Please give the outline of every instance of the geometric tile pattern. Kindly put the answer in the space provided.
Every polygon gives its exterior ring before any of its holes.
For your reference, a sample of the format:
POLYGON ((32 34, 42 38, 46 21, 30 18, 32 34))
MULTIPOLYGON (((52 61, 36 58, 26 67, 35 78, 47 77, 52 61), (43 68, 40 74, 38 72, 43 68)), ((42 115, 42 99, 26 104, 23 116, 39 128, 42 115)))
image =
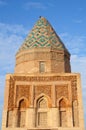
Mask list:
POLYGON ((20 48, 19 51, 33 48, 37 47, 36 48, 40 47, 41 49, 41 47, 52 48, 56 48, 62 50, 62 49, 66 49, 63 43, 60 39, 59 37, 54 30, 50 24, 44 17, 40 17, 36 24, 35 24, 33 28, 29 34, 20 48))

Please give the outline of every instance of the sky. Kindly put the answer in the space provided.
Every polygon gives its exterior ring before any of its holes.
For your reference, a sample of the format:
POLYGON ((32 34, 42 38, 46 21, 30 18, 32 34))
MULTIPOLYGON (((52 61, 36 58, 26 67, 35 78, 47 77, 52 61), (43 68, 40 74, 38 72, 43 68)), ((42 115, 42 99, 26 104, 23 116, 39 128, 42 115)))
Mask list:
POLYGON ((15 60, 15 55, 25 38, 39 18, 39 16, 42 16, 46 18, 51 24, 71 54, 71 66, 72 72, 77 72, 81 74, 82 87, 83 103, 84 109, 85 125, 86 123, 86 110, 85 112, 86 106, 86 79, 86 29, 86 0, 0 0, 0 128, 1 126, 1 122, 3 105, 4 95, 5 79, 5 75, 8 73, 12 73, 14 72, 15 60))

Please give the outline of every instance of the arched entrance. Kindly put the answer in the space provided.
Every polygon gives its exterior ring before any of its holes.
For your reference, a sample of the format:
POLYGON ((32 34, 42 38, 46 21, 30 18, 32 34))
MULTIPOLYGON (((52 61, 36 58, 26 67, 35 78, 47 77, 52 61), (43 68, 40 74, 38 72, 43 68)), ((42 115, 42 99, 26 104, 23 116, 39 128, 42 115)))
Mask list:
POLYGON ((63 97, 59 102, 59 108, 60 120, 60 127, 67 127, 67 112, 66 107, 67 109, 66 102, 66 101, 63 97))
POLYGON ((18 108, 18 124, 17 122, 18 127, 25 127, 25 123, 26 113, 26 103, 25 99, 21 99, 23 100, 20 100, 18 108))
POLYGON ((47 113, 48 109, 47 111, 48 105, 48 104, 47 100, 45 96, 40 97, 37 101, 37 120, 36 125, 39 127, 47 127, 47 113))

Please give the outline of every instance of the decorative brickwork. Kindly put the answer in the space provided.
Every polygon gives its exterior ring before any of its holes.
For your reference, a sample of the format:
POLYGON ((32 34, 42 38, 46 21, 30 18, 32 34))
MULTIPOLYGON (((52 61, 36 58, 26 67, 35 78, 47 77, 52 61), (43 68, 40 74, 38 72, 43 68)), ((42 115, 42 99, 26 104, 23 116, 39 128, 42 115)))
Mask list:
POLYGON ((44 85, 38 85, 40 86, 35 86, 35 97, 36 97, 42 93, 43 93, 48 96, 51 97, 51 86, 47 85, 42 86, 44 85))
MULTIPOLYGON (((30 82, 35 81, 33 82, 41 81, 45 81, 43 82, 50 81, 70 81, 71 83, 71 88, 73 93, 72 94, 72 100, 76 100, 77 98, 77 77, 75 76, 49 76, 45 77, 47 76, 42 77, 44 76, 39 77, 35 76, 37 77, 34 76, 34 77, 29 76, 31 77, 27 76, 14 76, 15 81, 29 81, 30 82)), ((61 93, 61 90, 65 89, 66 89, 63 95, 65 95, 68 99, 68 91, 66 86, 64 86, 64 87, 60 85, 60 87, 57 86, 56 89, 60 89, 55 91, 58 91, 58 93, 61 93), (61 86, 61 89, 60 88, 61 86)), ((37 92, 40 93, 42 92, 40 90, 42 90, 40 89, 45 88, 43 86, 41 88, 39 87, 39 91, 41 92, 37 92)), ((61 96, 59 95, 56 97, 58 98, 61 96)), ((47 90, 47 87, 45 87, 46 88, 47 90)), ((43 90, 42 91, 46 91, 44 90, 43 90)), ((48 93, 47 91, 46 93, 48 93)), ((48 95, 50 95, 49 93, 48 95)))
POLYGON ((70 54, 63 43, 50 24, 45 18, 41 17, 40 18, 34 26, 30 33, 27 37, 18 51, 16 55, 16 59, 15 72, 12 74, 7 74, 6 77, 6 82, 5 95, 2 124, 2 130, 49 130, 84 130, 83 112, 82 105, 81 85, 80 84, 80 75, 76 73, 71 73, 70 58, 70 54))
POLYGON ((10 77, 9 83, 10 81, 9 86, 9 96, 8 105, 8 109, 11 110, 14 108, 14 95, 15 97, 14 92, 14 82, 12 78, 10 77))
POLYGON ((34 82, 39 81, 67 81, 76 82, 77 80, 77 76, 73 75, 75 76, 51 76, 53 75, 49 76, 44 75, 46 76, 27 76, 29 75, 25 76, 19 76, 15 75, 17 76, 14 75, 13 77, 15 81, 31 81, 29 82, 36 81, 34 82))
POLYGON ((40 57, 42 61, 44 59, 48 60, 52 59, 51 58, 50 52, 46 51, 48 52, 40 52, 42 51, 38 52, 37 51, 35 52, 31 52, 30 50, 29 55, 27 52, 21 55, 20 55, 16 58, 17 62, 16 65, 24 62, 28 62, 28 59, 30 61, 35 59, 36 58, 38 60, 40 60, 40 57), (44 57, 41 57, 42 55, 44 57))
POLYGON ((56 87, 56 98, 58 99, 63 96, 64 97, 68 99, 68 85, 61 85, 63 86, 59 85, 57 86, 56 87))
POLYGON ((19 51, 26 50, 32 48, 39 47, 43 47, 41 48, 45 47, 48 48, 46 47, 50 48, 48 47, 58 48, 60 50, 66 49, 64 45, 60 39, 57 35, 56 33, 50 24, 45 18, 41 17, 37 22, 33 28, 29 35, 26 39, 23 44, 19 50, 19 51))
POLYGON ((30 98, 30 86, 28 85, 17 85, 16 88, 16 100, 17 102, 20 98, 25 97, 29 100, 30 98))
POLYGON ((77 79, 75 78, 76 79, 72 80, 71 84, 72 88, 72 93, 73 91, 72 95, 72 99, 73 101, 77 99, 77 79))

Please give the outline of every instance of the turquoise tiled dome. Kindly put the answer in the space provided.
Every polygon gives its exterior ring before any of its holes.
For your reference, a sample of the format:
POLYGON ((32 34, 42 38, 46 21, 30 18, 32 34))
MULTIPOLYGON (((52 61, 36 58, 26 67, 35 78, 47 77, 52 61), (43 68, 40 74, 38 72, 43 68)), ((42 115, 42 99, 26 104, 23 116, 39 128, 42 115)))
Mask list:
POLYGON ((39 20, 38 20, 29 34, 20 48, 19 51, 25 50, 33 48, 43 48, 41 47, 49 48, 53 48, 61 50, 66 49, 63 43, 60 39, 59 37, 54 30, 50 24, 44 17, 40 17, 39 20))

